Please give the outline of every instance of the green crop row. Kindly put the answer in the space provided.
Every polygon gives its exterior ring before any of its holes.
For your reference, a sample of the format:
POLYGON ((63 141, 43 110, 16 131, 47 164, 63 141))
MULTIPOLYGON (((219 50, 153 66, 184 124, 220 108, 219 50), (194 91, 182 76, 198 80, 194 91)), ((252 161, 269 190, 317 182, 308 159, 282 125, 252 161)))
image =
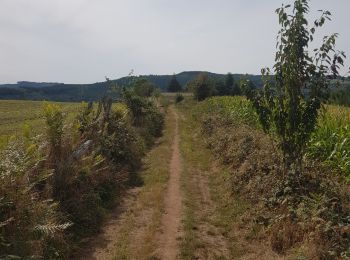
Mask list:
POLYGON ((223 97, 214 97, 207 99, 199 104, 196 108, 194 113, 197 115, 212 115, 221 116, 231 121, 243 123, 247 124, 254 127, 259 127, 258 117, 254 111, 252 106, 249 101, 242 97, 237 96, 231 97, 225 96, 223 97))

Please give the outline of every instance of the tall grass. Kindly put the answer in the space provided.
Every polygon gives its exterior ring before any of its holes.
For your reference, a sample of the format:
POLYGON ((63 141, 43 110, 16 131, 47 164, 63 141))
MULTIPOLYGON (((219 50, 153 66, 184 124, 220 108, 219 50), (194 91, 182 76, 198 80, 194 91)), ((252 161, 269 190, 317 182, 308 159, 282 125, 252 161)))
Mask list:
POLYGON ((251 103, 243 97, 231 97, 225 96, 223 97, 214 97, 207 99, 199 104, 196 108, 195 113, 196 115, 215 116, 219 115, 223 117, 228 120, 245 124, 259 128, 258 118, 252 107, 251 103))
POLYGON ((325 110, 322 111, 316 131, 312 134, 307 153, 306 155, 311 158, 322 161, 331 166, 340 170, 346 177, 350 177, 350 109, 339 106, 327 106, 325 110))

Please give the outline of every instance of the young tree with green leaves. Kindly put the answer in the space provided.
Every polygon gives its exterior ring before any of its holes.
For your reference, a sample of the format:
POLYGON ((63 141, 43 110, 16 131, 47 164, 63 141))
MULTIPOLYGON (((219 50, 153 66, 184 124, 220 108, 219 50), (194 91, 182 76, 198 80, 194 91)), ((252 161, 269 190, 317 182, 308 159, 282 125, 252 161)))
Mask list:
POLYGON ((191 84, 192 86, 193 84, 194 97, 196 100, 201 101, 209 97, 214 95, 215 89, 213 80, 209 78, 208 74, 206 73, 199 73, 196 78, 195 78, 191 84))
POLYGON ((169 83, 168 87, 168 91, 171 92, 178 92, 182 91, 182 87, 178 81, 175 75, 173 75, 169 83))
POLYGON ((151 82, 148 79, 144 78, 137 78, 133 83, 131 86, 132 87, 135 94, 142 97, 151 97, 156 91, 157 87, 151 82))
POLYGON ((309 47, 314 38, 316 31, 325 24, 326 20, 330 20, 331 15, 330 11, 321 11, 321 17, 310 26, 306 18, 309 11, 309 0, 295 0, 293 8, 289 5, 284 5, 276 10, 281 28, 278 34, 274 70, 274 75, 270 75, 270 69, 262 69, 264 83, 263 90, 255 93, 250 98, 259 116, 263 129, 277 139, 283 155, 285 172, 291 172, 298 177, 302 171, 302 159, 308 141, 317 124, 317 118, 328 87, 331 79, 337 78, 339 65, 343 65, 345 54, 334 50, 337 33, 324 37, 320 47, 310 52, 309 47))

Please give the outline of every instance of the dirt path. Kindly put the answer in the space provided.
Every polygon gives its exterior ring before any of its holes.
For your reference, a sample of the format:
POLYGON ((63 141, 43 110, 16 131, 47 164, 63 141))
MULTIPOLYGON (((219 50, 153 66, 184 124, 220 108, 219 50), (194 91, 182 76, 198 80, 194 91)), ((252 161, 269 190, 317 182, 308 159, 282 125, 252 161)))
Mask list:
POLYGON ((181 234, 180 228, 181 224, 182 204, 180 189, 180 180, 181 164, 179 148, 178 119, 175 109, 170 106, 166 118, 166 125, 163 136, 155 147, 149 152, 144 161, 144 166, 139 175, 143 183, 141 187, 129 189, 125 195, 122 202, 110 216, 109 220, 102 228, 101 233, 90 239, 75 259, 88 260, 131 259, 176 259, 179 251, 178 238, 181 234))
POLYGON ((178 255, 179 251, 178 241, 181 234, 181 225, 182 203, 182 198, 180 188, 180 184, 181 164, 179 146, 178 120, 178 116, 174 110, 171 111, 174 113, 175 122, 175 126, 174 139, 172 147, 172 156, 169 171, 169 178, 167 192, 164 200, 165 206, 165 211, 162 218, 162 232, 159 239, 160 244, 159 255, 160 259, 176 259, 178 255))
POLYGON ((231 196, 230 177, 230 172, 216 163, 210 152, 205 146, 198 127, 186 110, 170 106, 167 113, 165 130, 163 136, 145 158, 144 166, 139 175, 143 183, 141 187, 130 189, 124 197, 123 202, 111 215, 110 219, 104 226, 100 234, 91 239, 82 256, 73 259, 95 260, 126 259, 148 260, 203 259, 281 259, 262 241, 248 239, 253 233, 249 230, 242 230, 241 225, 243 223, 240 217, 248 206, 244 202, 231 196))

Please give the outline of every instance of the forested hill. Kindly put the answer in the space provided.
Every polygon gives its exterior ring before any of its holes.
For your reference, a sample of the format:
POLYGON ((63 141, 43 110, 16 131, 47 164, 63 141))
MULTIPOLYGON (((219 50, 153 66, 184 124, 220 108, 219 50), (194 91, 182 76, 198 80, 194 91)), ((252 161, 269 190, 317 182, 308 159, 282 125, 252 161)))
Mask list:
MULTIPOLYGON (((89 101, 98 99, 107 89, 107 82, 101 82, 89 84, 72 84, 56 83, 34 82, 21 81, 16 84, 6 84, 0 85, 0 99, 15 99, 38 100, 67 101, 83 101, 81 100, 89 101)), ((162 91, 166 91, 169 82, 173 75, 146 75, 137 77, 143 77, 147 79, 157 86, 162 91)), ((176 75, 179 83, 183 86, 198 75, 201 71, 189 71, 187 72, 182 72, 176 75)), ((233 74, 235 80, 238 80, 244 76, 252 81, 257 86, 261 86, 261 79, 260 75, 253 75, 233 74)), ((127 86, 130 81, 131 77, 121 77, 123 78, 112 80, 120 86, 127 86)), ((207 72, 210 77, 219 79, 224 78, 225 74, 219 74, 207 72)))

